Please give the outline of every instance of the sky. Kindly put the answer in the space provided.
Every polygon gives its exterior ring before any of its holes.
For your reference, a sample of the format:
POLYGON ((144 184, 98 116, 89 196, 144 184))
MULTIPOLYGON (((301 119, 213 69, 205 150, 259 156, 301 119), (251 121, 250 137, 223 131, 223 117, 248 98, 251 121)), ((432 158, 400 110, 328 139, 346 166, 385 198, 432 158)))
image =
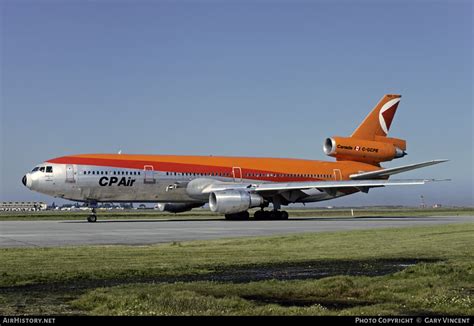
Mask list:
POLYGON ((473 1, 263 1, 119 1, 1 0, 1 7, 0 201, 21 200, 41 200, 50 203, 55 199, 29 191, 20 182, 23 175, 37 164, 54 157, 83 153, 131 153, 290 157, 333 161, 322 152, 322 142, 329 136, 349 136, 384 94, 403 94, 389 136, 407 139, 407 157, 382 164, 390 167, 441 158, 450 162, 396 176, 400 178, 448 178, 452 181, 409 187, 391 187, 321 203, 320 206, 400 205, 419 205, 422 194, 427 204, 474 205, 473 128, 473 1))

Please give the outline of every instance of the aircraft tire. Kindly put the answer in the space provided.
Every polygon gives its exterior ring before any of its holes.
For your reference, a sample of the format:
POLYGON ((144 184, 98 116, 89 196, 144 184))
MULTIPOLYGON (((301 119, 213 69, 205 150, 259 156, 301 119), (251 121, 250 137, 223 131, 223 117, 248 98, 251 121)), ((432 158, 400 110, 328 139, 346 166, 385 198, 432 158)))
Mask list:
POLYGON ((280 214, 280 219, 283 220, 288 220, 289 216, 288 212, 286 211, 281 211, 280 214))
POLYGON ((97 220, 97 216, 95 215, 90 215, 89 217, 88 215, 87 221, 93 223, 95 223, 97 220))
POLYGON ((226 214, 225 217, 226 220, 249 220, 249 214, 246 210, 245 212, 241 212, 232 214, 226 214))
POLYGON ((254 220, 262 220, 266 218, 266 212, 261 210, 259 210, 254 213, 254 220))

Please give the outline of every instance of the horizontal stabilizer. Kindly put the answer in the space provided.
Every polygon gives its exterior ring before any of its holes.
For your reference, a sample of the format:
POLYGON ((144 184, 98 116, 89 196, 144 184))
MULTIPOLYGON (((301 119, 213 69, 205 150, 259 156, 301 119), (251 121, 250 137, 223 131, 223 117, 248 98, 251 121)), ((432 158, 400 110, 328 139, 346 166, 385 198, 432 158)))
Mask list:
POLYGON ((368 172, 364 172, 350 175, 351 180, 359 180, 376 179, 390 176, 396 174, 400 173, 433 165, 441 163, 448 161, 449 160, 439 159, 440 160, 435 160, 419 163, 391 168, 368 172))

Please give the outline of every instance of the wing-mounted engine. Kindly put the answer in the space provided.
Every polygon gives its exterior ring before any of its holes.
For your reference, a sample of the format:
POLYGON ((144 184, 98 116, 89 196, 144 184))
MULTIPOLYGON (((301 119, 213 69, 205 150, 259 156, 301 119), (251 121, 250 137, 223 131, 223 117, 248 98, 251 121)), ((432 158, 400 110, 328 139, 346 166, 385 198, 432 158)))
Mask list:
POLYGON ((376 136, 374 141, 362 139, 341 137, 332 137, 325 140, 323 148, 325 154, 329 156, 334 157, 339 161, 344 160, 357 161, 376 165, 381 162, 390 161, 394 159, 404 157, 406 154, 406 142, 400 139, 383 137, 378 137, 376 136))
POLYGON ((177 213, 189 211, 195 208, 203 206, 203 204, 201 203, 158 203, 156 206, 160 211, 165 212, 177 213))
POLYGON ((232 214, 242 212, 247 210, 253 207, 258 207, 264 204, 264 199, 261 195, 243 190, 225 190, 221 191, 211 192, 209 196, 209 204, 211 212, 217 212, 223 214, 232 214))

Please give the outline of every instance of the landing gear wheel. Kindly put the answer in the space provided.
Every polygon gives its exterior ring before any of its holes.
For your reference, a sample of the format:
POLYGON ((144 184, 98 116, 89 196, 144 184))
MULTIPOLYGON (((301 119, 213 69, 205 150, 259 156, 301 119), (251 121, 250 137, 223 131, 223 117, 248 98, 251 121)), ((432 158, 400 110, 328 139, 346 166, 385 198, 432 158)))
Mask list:
POLYGON ((261 220, 266 218, 266 212, 262 210, 261 210, 254 212, 254 219, 257 220, 261 220))
POLYGON ((289 216, 288 212, 284 211, 281 211, 280 214, 280 219, 283 220, 288 220, 289 216))
POLYGON ((249 214, 246 210, 245 212, 241 212, 232 214, 226 214, 225 217, 226 220, 248 220, 249 218, 249 214))
POLYGON ((265 211, 261 210, 263 211, 256 211, 254 214, 254 220, 288 220, 289 216, 288 212, 284 211, 275 211, 277 210, 269 211, 265 211))
POLYGON ((93 223, 95 223, 97 221, 96 208, 94 207, 92 207, 91 214, 88 216, 87 221, 93 223))

